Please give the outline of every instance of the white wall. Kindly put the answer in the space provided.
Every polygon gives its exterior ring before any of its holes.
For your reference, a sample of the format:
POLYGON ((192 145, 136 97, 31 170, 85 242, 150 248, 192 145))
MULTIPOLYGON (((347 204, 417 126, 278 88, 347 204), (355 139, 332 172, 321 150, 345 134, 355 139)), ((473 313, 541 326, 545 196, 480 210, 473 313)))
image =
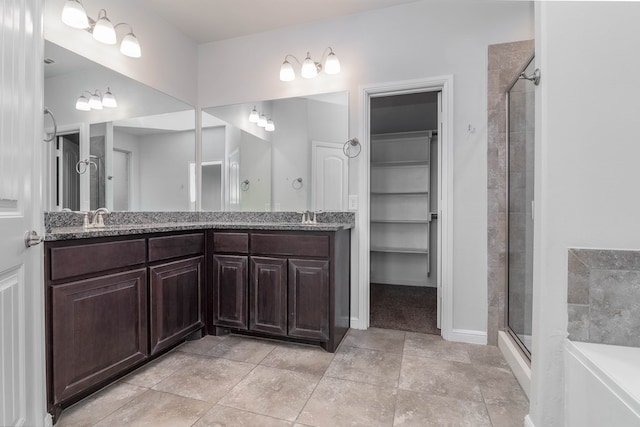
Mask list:
MULTIPOLYGON (((142 57, 137 59, 126 57, 119 52, 119 46, 108 46, 95 41, 88 32, 66 26, 61 20, 61 13, 66 0, 47 0, 45 4, 44 19, 44 34, 46 39, 127 76, 191 104, 195 106, 197 99, 197 48, 194 42, 143 7, 127 0, 86 0, 82 2, 88 15, 96 19, 99 9, 105 8, 112 23, 126 22, 132 25, 142 49, 142 57)), ((122 39, 124 29, 118 29, 118 41, 122 39)))
POLYGON ((130 193, 129 197, 130 203, 129 209, 132 211, 137 211, 141 210, 140 205, 140 159, 141 155, 140 150, 140 137, 119 130, 118 128, 114 127, 113 148, 128 152, 130 153, 129 162, 130 160, 130 174, 129 178, 130 182, 130 193))
MULTIPOLYGON (((370 84, 454 74, 454 160, 455 164, 453 225, 454 229, 454 299, 453 328, 486 332, 487 197, 486 138, 487 109, 487 45, 533 38, 533 8, 530 2, 418 2, 410 4, 284 29, 199 46, 199 101, 202 106, 226 105, 258 99, 272 99, 344 90, 350 91, 350 137, 361 137, 366 130, 360 128, 362 110, 361 87, 370 84), (314 80, 297 79, 290 83, 279 82, 279 68, 286 54, 291 53, 302 58, 308 50, 317 59, 329 44, 341 60, 342 72, 335 76, 321 75, 314 80), (470 123, 477 131, 471 134, 466 131, 470 123)), ((355 194, 357 187, 357 171, 359 163, 368 160, 359 158, 350 162, 350 193, 355 194)), ((358 298, 356 291, 352 296, 352 316, 357 317, 358 298)), ((358 275, 354 268, 351 288, 357 291, 358 275)), ((357 257, 357 247, 351 256, 357 257)), ((357 243, 357 234, 352 241, 357 243)))
POLYGON ((189 163, 194 161, 194 131, 189 131, 154 134, 142 136, 139 140, 140 156, 140 211, 186 211, 190 210, 189 195, 189 163))
POLYGON ((536 65, 542 70, 542 79, 536 94, 536 188, 534 290, 534 338, 532 374, 531 419, 537 427, 563 426, 563 372, 562 343, 567 333, 567 251, 569 247, 640 249, 640 199, 638 195, 640 147, 637 125, 640 114, 640 88, 636 75, 640 65, 640 30, 640 3, 588 2, 543 2, 536 5, 536 65))

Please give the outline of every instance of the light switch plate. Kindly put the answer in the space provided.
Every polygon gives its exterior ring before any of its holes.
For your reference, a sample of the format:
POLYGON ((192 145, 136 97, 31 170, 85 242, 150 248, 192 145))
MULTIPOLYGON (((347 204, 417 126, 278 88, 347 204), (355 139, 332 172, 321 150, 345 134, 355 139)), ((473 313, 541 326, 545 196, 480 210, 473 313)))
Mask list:
POLYGON ((358 196, 356 195, 349 195, 348 200, 348 209, 351 210, 357 210, 358 208, 358 196))

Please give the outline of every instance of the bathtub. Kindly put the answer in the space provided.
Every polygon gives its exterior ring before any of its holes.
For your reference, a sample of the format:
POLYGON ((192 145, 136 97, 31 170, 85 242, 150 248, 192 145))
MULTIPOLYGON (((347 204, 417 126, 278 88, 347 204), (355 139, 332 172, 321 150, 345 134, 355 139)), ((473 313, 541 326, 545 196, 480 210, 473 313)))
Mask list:
POLYGON ((566 339, 565 349, 565 425, 569 427, 601 427, 605 426, 618 427, 640 427, 640 348, 570 341, 566 339))

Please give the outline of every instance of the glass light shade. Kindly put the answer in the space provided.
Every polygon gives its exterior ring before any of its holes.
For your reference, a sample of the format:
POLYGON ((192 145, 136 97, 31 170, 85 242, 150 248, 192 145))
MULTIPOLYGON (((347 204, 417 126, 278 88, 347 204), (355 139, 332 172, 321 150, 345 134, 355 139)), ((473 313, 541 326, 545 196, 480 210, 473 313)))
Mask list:
POLYGON ((106 93, 103 95, 102 99, 102 103, 103 107, 110 108, 116 108, 117 106, 117 102, 115 98, 108 88, 106 93))
POLYGON ((254 108, 250 113, 248 120, 252 123, 257 123, 259 120, 259 115, 257 111, 254 106, 254 108))
POLYGON ((89 111, 92 109, 89 105, 89 100, 83 95, 82 95, 77 99, 75 107, 77 110, 84 111, 89 111))
POLYGON ((340 71, 340 64, 338 59, 336 55, 332 52, 330 52, 330 53, 325 61, 324 68, 324 72, 328 74, 338 74, 340 71))
POLYGON ((291 64, 286 60, 285 60, 282 65, 280 71, 280 80, 286 82, 295 80, 295 73, 293 68, 291 64))
POLYGON ((259 119, 257 123, 258 126, 261 127, 266 127, 267 121, 266 117, 264 115, 260 115, 259 119))
POLYGON ((271 132, 275 130, 275 126, 273 121, 270 119, 266 122, 265 130, 271 132))
POLYGON ((313 78, 317 76, 318 72, 316 65, 312 59, 310 58, 309 53, 308 54, 302 65, 301 72, 301 76, 308 79, 313 78))
POLYGON ((63 8, 62 15, 62 22, 71 27, 79 29, 85 29, 90 26, 87 15, 82 5, 76 0, 67 0, 63 8))
POLYGON ((105 44, 112 45, 116 44, 117 40, 116 37, 116 33, 113 25, 109 19, 105 16, 97 20, 93 30, 93 38, 98 41, 105 44))
POLYGON ((139 43, 135 35, 131 31, 131 33, 126 34, 121 43, 120 48, 121 53, 128 57, 137 58, 141 58, 141 48, 139 43))
POLYGON ((103 105, 101 100, 97 93, 94 93, 89 99, 88 104, 91 109, 99 110, 103 110, 103 105))

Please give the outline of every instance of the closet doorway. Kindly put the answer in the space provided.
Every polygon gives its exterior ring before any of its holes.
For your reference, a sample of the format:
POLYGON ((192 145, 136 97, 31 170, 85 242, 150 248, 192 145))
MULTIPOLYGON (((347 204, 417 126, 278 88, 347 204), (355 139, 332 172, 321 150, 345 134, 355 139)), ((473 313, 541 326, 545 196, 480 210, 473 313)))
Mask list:
POLYGON ((370 103, 370 222, 370 326, 440 335, 440 257, 441 227, 438 219, 441 161, 439 131, 441 104, 441 91, 431 91, 372 97, 370 103))

